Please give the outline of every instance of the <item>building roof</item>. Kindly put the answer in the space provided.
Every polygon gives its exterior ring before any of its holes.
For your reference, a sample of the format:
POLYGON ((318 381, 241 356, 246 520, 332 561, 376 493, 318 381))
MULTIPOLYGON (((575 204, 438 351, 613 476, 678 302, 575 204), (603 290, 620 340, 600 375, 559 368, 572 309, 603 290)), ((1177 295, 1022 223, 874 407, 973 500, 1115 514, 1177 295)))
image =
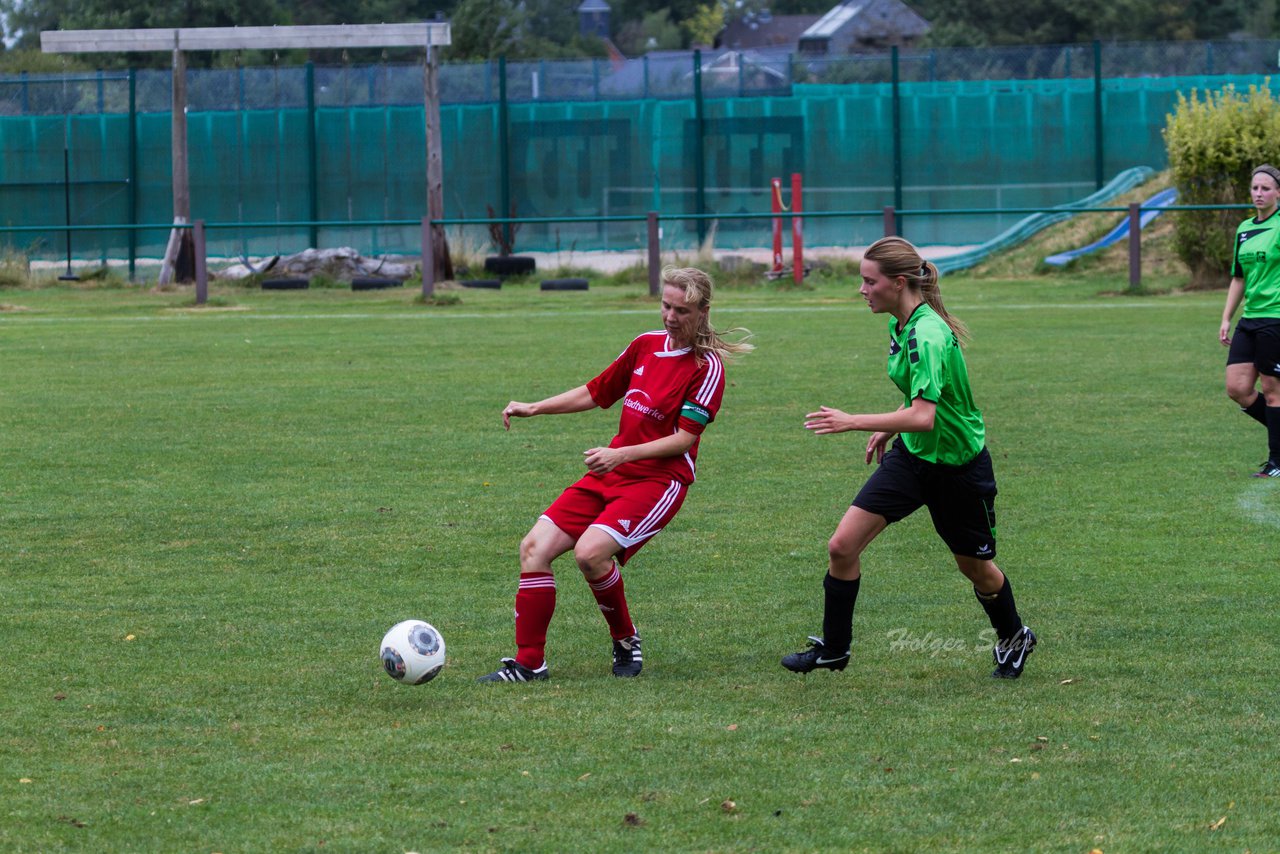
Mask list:
POLYGON ((802 38, 809 40, 819 40, 830 39, 840 32, 851 29, 864 39, 893 40, 917 38, 927 33, 930 28, 929 23, 901 0, 846 0, 830 10, 802 34, 802 38))
POLYGON ((734 49, 740 49, 771 46, 794 46, 805 31, 820 19, 818 15, 775 15, 766 18, 762 16, 749 20, 738 18, 730 21, 716 38, 717 46, 734 49))

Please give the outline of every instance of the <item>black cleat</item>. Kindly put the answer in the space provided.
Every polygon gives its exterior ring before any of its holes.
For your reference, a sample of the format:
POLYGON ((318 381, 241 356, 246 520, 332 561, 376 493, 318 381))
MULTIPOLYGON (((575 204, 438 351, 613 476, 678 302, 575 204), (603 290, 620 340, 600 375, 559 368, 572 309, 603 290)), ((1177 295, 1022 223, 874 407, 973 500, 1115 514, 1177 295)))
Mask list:
POLYGON ((525 682, 546 680, 549 678, 548 669, 545 663, 536 669, 527 668, 511 658, 503 658, 501 667, 494 672, 477 678, 477 682, 525 682))
POLYGON ((1034 633, 1024 625, 1012 638, 998 641, 993 650, 993 656, 996 667, 992 673, 993 678, 1016 679, 1022 674, 1027 657, 1034 650, 1037 640, 1034 633))
POLYGON ((1251 476, 1261 478, 1273 478, 1280 477, 1280 466, 1275 461, 1268 459, 1262 466, 1260 470, 1251 476))
POLYGON ((783 667, 793 672, 800 673, 807 673, 819 668, 823 668, 836 671, 844 670, 850 659, 850 653, 848 649, 838 654, 825 646, 821 637, 809 636, 810 648, 804 651, 793 653, 784 657, 781 661, 783 667))
POLYGON ((615 677, 635 677, 641 674, 642 666, 641 638, 637 635, 633 635, 627 638, 613 641, 613 649, 612 672, 615 677))

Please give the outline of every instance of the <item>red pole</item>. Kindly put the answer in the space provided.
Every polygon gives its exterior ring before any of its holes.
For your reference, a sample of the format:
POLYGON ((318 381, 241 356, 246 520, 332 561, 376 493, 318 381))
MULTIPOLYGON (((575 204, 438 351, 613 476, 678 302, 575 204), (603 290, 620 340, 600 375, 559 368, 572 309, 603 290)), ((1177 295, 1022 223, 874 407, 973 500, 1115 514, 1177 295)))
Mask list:
POLYGON ((792 173, 791 180, 792 239, 793 243, 793 279, 796 284, 801 284, 804 275, 803 262, 803 220, 799 215, 802 211, 802 182, 800 173, 792 173))
POLYGON ((774 176, 771 180, 771 210, 774 215, 772 219, 773 254, 772 272, 776 273, 782 271, 782 222, 779 215, 782 209, 781 198, 781 179, 774 176))

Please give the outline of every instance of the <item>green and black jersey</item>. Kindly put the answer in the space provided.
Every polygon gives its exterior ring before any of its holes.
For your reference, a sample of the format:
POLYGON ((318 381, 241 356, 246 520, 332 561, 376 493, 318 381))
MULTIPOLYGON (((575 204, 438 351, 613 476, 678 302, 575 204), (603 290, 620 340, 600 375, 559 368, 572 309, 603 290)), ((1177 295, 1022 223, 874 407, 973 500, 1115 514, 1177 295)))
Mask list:
POLYGON ((930 462, 959 465, 970 462, 985 446, 985 428, 981 413, 973 401, 965 362, 958 338, 944 320, 925 302, 915 309, 900 332, 895 318, 889 320, 890 344, 887 374, 903 394, 907 408, 917 396, 937 405, 934 426, 930 432, 906 432, 901 435, 905 447, 915 456, 930 462))
POLYGON ((1240 224, 1236 233, 1232 276, 1244 280, 1243 318, 1280 318, 1280 211, 1260 222, 1251 217, 1240 224))

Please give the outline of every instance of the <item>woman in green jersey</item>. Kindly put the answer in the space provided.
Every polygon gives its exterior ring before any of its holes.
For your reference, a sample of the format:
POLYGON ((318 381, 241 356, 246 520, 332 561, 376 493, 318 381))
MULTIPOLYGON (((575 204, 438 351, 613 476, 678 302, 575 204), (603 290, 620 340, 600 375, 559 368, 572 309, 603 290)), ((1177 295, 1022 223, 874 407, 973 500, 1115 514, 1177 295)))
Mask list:
POLYGON ((1280 195, 1280 170, 1263 163, 1252 173, 1250 193, 1257 214, 1238 225, 1235 239, 1232 273, 1219 333, 1220 342, 1229 348, 1226 370, 1226 391, 1243 411, 1265 426, 1268 434, 1268 458, 1254 477, 1280 477, 1280 217, 1276 216, 1280 195), (1242 317, 1231 334, 1231 319, 1243 301, 1242 317))
POLYGON ((923 260, 914 246, 900 237, 885 237, 868 248, 861 262, 861 294, 873 313, 890 314, 888 376, 903 394, 904 402, 895 413, 851 414, 825 406, 806 416, 805 427, 818 435, 855 431, 869 432, 865 460, 880 464, 856 496, 828 543, 829 563, 824 582, 823 637, 810 637, 810 648, 782 658, 783 667, 802 674, 816 669, 843 670, 849 661, 854 606, 859 587, 862 551, 889 525, 927 506, 936 530, 954 556, 959 570, 968 578, 996 633, 994 677, 1013 679, 1020 676, 1037 639, 1019 617, 1008 580, 994 562, 996 551, 994 501, 997 491, 981 415, 972 398, 961 342, 967 335, 965 327, 945 310, 940 296, 937 267, 923 260))

